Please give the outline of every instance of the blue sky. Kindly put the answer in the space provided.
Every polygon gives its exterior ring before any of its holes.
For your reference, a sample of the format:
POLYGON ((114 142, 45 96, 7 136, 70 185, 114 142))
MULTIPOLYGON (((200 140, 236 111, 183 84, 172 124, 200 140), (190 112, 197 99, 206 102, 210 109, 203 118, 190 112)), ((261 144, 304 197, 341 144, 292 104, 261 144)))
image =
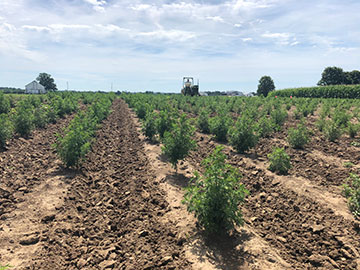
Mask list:
POLYGON ((113 90, 180 92, 182 76, 192 76, 200 79, 200 90, 239 90, 247 93, 256 90, 260 76, 267 75, 272 77, 277 89, 316 85, 324 68, 328 66, 339 66, 346 70, 360 69, 360 0, 300 0, 231 0, 227 1, 213 0, 176 1, 166 0, 147 1, 143 0, 0 0, 0 86, 23 87, 41 72, 51 73, 60 89, 65 89, 68 81, 70 89, 83 90, 110 90, 113 83, 113 90))

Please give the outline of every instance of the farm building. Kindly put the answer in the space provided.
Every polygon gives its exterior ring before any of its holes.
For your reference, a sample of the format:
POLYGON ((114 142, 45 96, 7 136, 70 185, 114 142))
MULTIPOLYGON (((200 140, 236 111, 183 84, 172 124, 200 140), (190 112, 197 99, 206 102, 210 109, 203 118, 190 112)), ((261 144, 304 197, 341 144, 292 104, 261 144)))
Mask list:
POLYGON ((36 81, 35 80, 25 86, 25 93, 28 94, 41 94, 46 93, 45 87, 36 81))

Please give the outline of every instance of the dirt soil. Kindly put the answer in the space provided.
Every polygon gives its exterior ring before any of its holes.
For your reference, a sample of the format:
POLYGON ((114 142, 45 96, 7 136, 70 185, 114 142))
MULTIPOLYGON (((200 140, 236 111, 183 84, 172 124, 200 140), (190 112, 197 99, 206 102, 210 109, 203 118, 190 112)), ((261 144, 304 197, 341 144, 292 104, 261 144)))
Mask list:
MULTIPOLYGON (((162 218, 169 209, 164 195, 144 153, 144 149, 125 103, 117 99, 112 106, 113 111, 97 133, 96 141, 83 166, 78 170, 64 170, 56 157, 51 164, 47 158, 40 157, 36 148, 33 153, 24 148, 23 152, 29 155, 37 155, 37 162, 43 162, 47 168, 34 179, 29 177, 22 184, 27 191, 27 196, 19 201, 14 191, 8 187, 4 188, 1 195, 3 214, 0 222, 1 234, 1 245, 0 260, 1 264, 11 264, 17 269, 189 269, 189 264, 184 256, 183 247, 184 239, 180 237, 176 227, 172 222, 164 223, 162 218), (23 213, 36 212, 28 218, 22 218, 14 215, 21 208, 23 213), (49 202, 52 207, 44 208, 41 200, 49 202), (55 188, 49 181, 49 177, 56 180, 55 188), (20 234, 20 228, 30 228, 20 234), (20 203, 26 203, 28 207, 23 207, 20 203), (16 236, 12 231, 19 232, 16 236)), ((8 183, 17 177, 10 172, 18 167, 2 166, 2 171, 7 173, 8 183)), ((44 134, 42 143, 51 144, 44 134)), ((24 168, 27 175, 30 165, 24 168)), ((20 160, 21 152, 14 158, 20 160)), ((41 170, 36 167, 32 172, 41 170)))

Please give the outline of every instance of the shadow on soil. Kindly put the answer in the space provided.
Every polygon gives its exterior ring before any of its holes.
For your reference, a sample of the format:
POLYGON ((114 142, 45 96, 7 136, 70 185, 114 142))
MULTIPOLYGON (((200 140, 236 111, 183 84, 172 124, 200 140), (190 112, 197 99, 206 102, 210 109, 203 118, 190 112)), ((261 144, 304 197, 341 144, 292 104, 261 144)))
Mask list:
POLYGON ((169 174, 165 177, 165 181, 170 184, 177 187, 183 188, 187 187, 191 179, 192 178, 187 177, 183 174, 179 172, 175 172, 171 174, 169 174))
POLYGON ((205 258, 211 262, 215 267, 217 269, 222 269, 226 270, 233 269, 239 269, 239 267, 244 266, 245 261, 249 261, 251 254, 243 250, 244 243, 251 239, 251 235, 243 230, 238 231, 234 231, 231 235, 212 235, 210 236, 202 232, 197 233, 194 237, 195 239, 194 243, 192 247, 192 251, 199 257, 201 261, 205 261, 205 258))

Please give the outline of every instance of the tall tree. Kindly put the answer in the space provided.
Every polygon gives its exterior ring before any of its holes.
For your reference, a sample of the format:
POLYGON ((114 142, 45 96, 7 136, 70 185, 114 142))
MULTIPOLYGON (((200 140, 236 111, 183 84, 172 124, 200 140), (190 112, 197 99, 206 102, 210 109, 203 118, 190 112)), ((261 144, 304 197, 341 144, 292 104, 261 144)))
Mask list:
POLYGON ((321 86, 330 85, 334 85, 345 84, 346 82, 346 77, 345 73, 342 68, 333 66, 335 67, 326 67, 322 73, 322 75, 321 79, 318 83, 318 85, 323 85, 321 86))
POLYGON ((275 90, 275 86, 273 81, 271 77, 269 76, 264 76, 260 78, 258 87, 257 91, 257 95, 262 95, 266 97, 270 91, 271 91, 275 90))
POLYGON ((40 73, 36 80, 42 85, 45 87, 45 90, 50 91, 56 91, 57 89, 57 87, 55 83, 54 84, 54 79, 52 78, 50 74, 44 73, 40 73))
POLYGON ((351 84, 360 84, 360 71, 358 70, 354 70, 350 72, 348 72, 350 80, 351 80, 351 84))

